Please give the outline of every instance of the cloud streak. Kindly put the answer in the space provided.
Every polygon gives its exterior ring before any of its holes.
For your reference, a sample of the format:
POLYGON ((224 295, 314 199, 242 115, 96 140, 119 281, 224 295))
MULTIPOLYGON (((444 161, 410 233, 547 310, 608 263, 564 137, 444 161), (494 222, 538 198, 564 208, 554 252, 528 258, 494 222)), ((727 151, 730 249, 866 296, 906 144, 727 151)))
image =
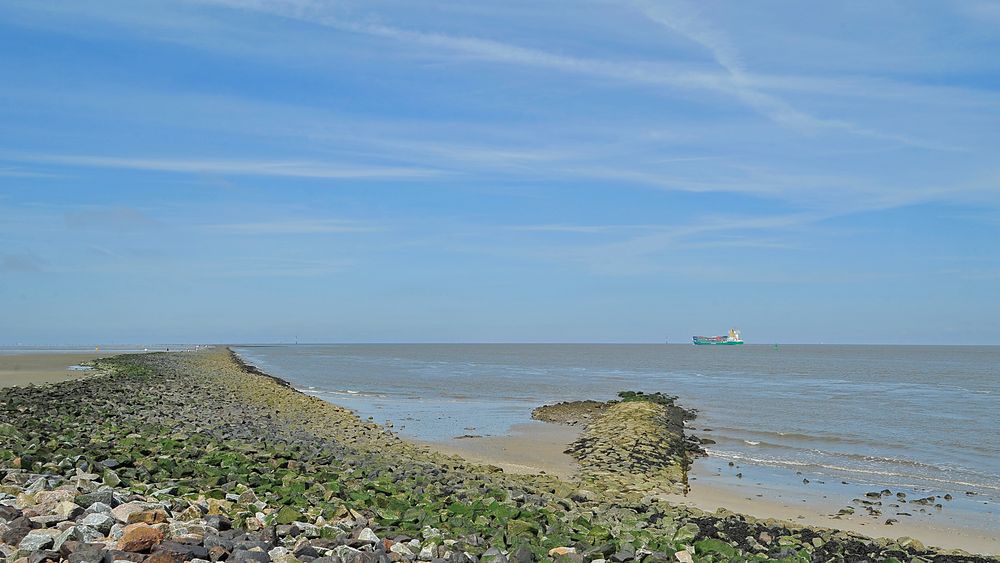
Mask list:
POLYGON ((744 69, 737 51, 723 35, 693 16, 673 17, 663 12, 658 5, 644 4, 646 17, 683 35, 707 48, 725 72, 691 71, 675 65, 626 61, 611 61, 560 54, 488 39, 418 31, 387 25, 346 19, 326 12, 315 2, 299 0, 280 2, 263 2, 256 0, 201 0, 208 4, 268 14, 350 32, 445 50, 469 57, 499 63, 553 70, 598 78, 693 91, 710 91, 737 99, 779 125, 807 132, 835 131, 935 150, 961 150, 954 147, 881 131, 844 120, 818 117, 798 109, 784 101, 750 86, 750 77, 744 69))
POLYGON ((7 154, 0 157, 10 160, 59 166, 120 169, 175 173, 212 174, 247 176, 264 176, 333 179, 409 179, 428 178, 441 175, 443 171, 421 168, 382 166, 366 166, 305 160, 202 159, 193 159, 51 154, 7 154))
POLYGON ((383 230, 382 227, 351 220, 325 219, 289 219, 291 220, 238 223, 207 225, 200 226, 199 229, 206 232, 235 235, 296 235, 370 233, 383 230))

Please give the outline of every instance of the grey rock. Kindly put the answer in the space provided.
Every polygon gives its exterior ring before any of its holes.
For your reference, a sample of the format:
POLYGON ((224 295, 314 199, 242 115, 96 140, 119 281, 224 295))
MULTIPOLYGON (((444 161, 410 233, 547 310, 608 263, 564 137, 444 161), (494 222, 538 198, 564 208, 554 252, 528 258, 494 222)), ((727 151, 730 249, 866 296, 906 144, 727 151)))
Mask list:
POLYGON ((89 508, 96 503, 100 503, 112 507, 116 506, 117 503, 112 490, 103 490, 79 495, 75 499, 76 503, 85 508, 89 508))
POLYGON ((227 517, 219 515, 209 515, 204 517, 205 524, 219 531, 225 531, 231 529, 231 522, 227 517))
POLYGON ((17 547, 21 550, 30 552, 47 549, 51 547, 58 532, 57 530, 54 536, 51 530, 34 530, 22 538, 17 547))
POLYGON ((485 551, 480 558, 480 561, 484 563, 507 563, 508 559, 499 549, 494 547, 485 551))
POLYGON ((179 557, 185 560, 189 560, 193 558, 200 558, 204 559, 209 557, 208 549, 203 546, 183 544, 171 541, 165 541, 154 548, 152 552, 156 553, 165 552, 179 557))
POLYGON ((97 530, 88 526, 82 525, 78 525, 74 527, 74 537, 79 541, 83 543, 94 543, 99 541, 104 538, 105 534, 103 534, 97 530))
POLYGON ((67 516, 56 514, 47 514, 45 515, 30 517, 29 520, 40 527, 46 527, 69 520, 67 516))
POLYGON ((112 509, 111 505, 101 502, 96 502, 87 507, 84 514, 94 514, 92 513, 106 514, 110 515, 112 509))
POLYGON ((87 545, 81 544, 76 550, 69 554, 68 559, 70 563, 99 563, 103 560, 106 549, 100 545, 87 545))
POLYGON ((360 555, 360 550, 347 546, 341 545, 343 546, 337 546, 334 550, 335 555, 345 561, 353 561, 357 559, 360 555))
POLYGON ((104 534, 108 534, 115 522, 114 518, 107 514, 99 513, 93 513, 87 515, 79 521, 79 524, 90 527, 104 534))
POLYGON ((52 549, 56 550, 60 550, 65 542, 74 538, 75 536, 75 527, 70 527, 65 530, 58 536, 54 539, 52 549))
POLYGON ((233 563, 257 562, 266 563, 270 563, 271 560, 267 553, 258 551, 236 550, 230 554, 227 561, 233 563))

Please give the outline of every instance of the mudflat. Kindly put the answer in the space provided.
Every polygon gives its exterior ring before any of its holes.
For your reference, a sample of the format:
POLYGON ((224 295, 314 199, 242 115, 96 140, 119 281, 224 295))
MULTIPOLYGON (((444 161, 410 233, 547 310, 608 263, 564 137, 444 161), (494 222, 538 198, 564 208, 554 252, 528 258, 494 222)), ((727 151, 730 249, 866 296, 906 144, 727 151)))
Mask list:
POLYGON ((84 362, 116 354, 110 353, 91 352, 81 353, 73 353, 42 353, 0 354, 0 387, 19 386, 24 385, 49 383, 82 378, 92 374, 90 370, 70 370, 70 366, 78 365, 84 362))

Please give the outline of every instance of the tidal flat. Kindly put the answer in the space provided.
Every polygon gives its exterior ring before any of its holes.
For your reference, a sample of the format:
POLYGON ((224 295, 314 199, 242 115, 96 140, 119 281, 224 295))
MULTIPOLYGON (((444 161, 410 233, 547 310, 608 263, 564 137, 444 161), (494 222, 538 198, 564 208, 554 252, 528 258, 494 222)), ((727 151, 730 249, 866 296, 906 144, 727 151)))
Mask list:
POLYGON ((83 380, 0 389, 0 553, 12 561, 318 561, 566 561, 997 561, 991 557, 931 548, 912 538, 874 539, 858 534, 678 505, 669 498, 683 487, 688 465, 698 454, 697 445, 683 434, 683 410, 664 397, 628 397, 608 403, 569 450, 581 468, 576 475, 515 474, 494 466, 475 464, 400 438, 389 428, 361 419, 349 410, 302 393, 240 361, 226 348, 199 351, 126 355, 93 360, 94 375, 83 380))

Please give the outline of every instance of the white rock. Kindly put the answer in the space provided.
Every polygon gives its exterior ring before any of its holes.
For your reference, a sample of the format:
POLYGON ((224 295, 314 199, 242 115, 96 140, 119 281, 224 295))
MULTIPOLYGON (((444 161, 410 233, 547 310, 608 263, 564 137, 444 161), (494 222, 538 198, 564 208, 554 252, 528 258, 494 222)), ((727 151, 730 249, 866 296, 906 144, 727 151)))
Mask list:
POLYGON ((442 534, 440 530, 427 525, 422 529, 421 533, 424 539, 440 538, 442 534))
POLYGON ((320 535, 320 529, 316 526, 312 524, 304 522, 294 522, 291 524, 295 529, 299 530, 300 534, 308 538, 318 538, 320 535))
POLYGON ((422 548, 419 553, 418 558, 422 560, 431 560, 436 558, 436 544, 432 543, 429 543, 422 548))
POLYGON ((405 544, 401 543, 396 543, 391 546, 390 551, 399 555, 406 558, 412 558, 414 555, 413 551, 405 544))
POLYGON ((381 540, 371 529, 366 527, 358 534, 358 539, 364 541, 370 541, 378 544, 381 540))

